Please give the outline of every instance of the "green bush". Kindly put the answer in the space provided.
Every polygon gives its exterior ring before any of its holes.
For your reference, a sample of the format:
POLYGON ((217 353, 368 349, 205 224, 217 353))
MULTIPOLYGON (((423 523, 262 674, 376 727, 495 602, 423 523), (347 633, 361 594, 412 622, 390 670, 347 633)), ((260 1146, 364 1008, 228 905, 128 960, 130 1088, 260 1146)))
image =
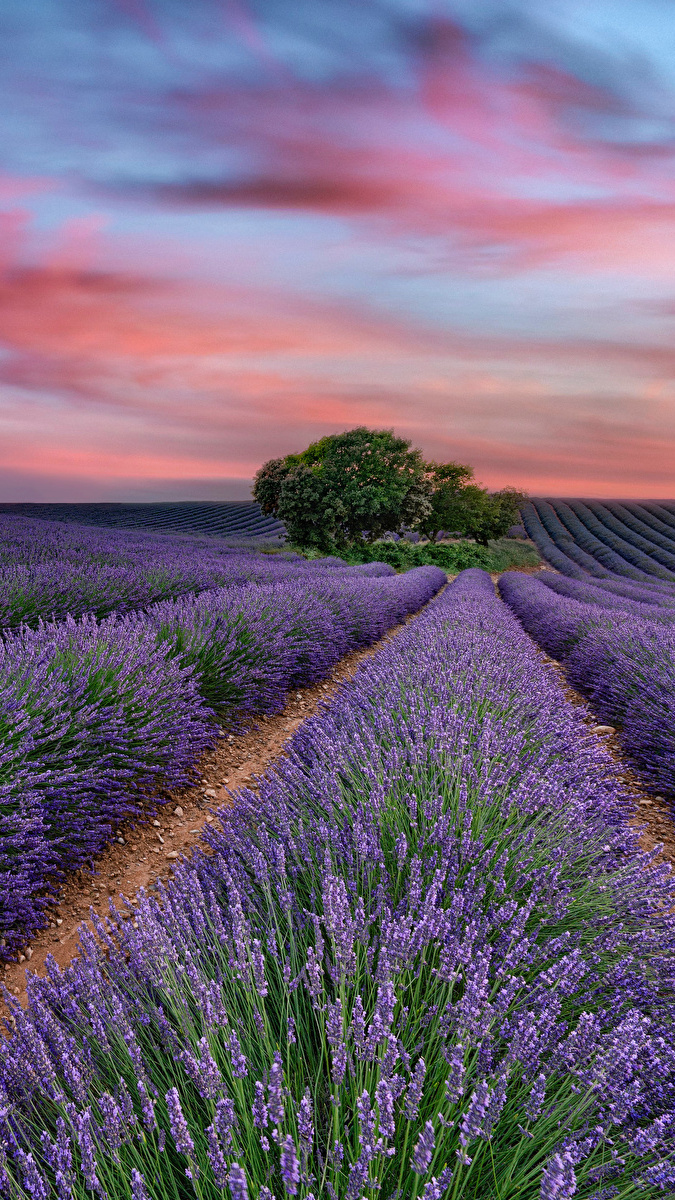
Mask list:
POLYGON ((451 573, 458 573, 464 569, 478 567, 493 573, 524 566, 538 566, 541 560, 535 549, 530 545, 510 539, 491 540, 487 548, 465 540, 455 542, 415 544, 404 541, 382 541, 356 547, 345 556, 350 563, 385 562, 400 570, 407 570, 425 564, 436 565, 451 573))

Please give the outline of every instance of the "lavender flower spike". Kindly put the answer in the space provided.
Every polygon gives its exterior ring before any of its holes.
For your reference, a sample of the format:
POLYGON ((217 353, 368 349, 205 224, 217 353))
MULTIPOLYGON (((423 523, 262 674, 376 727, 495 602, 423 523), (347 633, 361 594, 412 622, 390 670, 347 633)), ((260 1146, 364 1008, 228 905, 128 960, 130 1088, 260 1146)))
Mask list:
POLYGON ((169 1113, 170 1128, 174 1142, 179 1153, 189 1155, 194 1153, 194 1147, 182 1109, 178 1092, 174 1086, 165 1096, 169 1113))
POLYGON ((576 1177, 573 1165, 567 1154, 555 1154, 543 1173, 540 1191, 540 1200, 567 1200, 576 1193, 576 1177))
POLYGON ((417 1118, 421 1098, 422 1094, 426 1069, 424 1060, 420 1058, 415 1067, 412 1078, 408 1085, 405 1103, 405 1114, 409 1121, 417 1118))
POLYGON ((284 1142, 280 1162, 281 1173, 286 1193, 293 1196, 297 1194, 300 1179, 299 1164, 297 1156, 295 1144, 291 1135, 287 1135, 284 1142))
POLYGON ((132 1168, 131 1174, 132 1188, 132 1200, 151 1200, 146 1188, 144 1176, 135 1168, 132 1168))
POLYGON ((411 1167, 414 1172, 418 1174, 424 1174, 428 1169, 432 1160, 433 1154, 435 1147, 435 1135, 433 1125, 431 1121, 427 1121, 413 1152, 413 1157, 411 1161, 411 1167))
POLYGON ((309 1089, 307 1088, 298 1108, 298 1129, 302 1146, 305 1151, 309 1152, 313 1143, 314 1131, 312 1104, 309 1089))
POLYGON ((232 1200, 249 1200, 249 1196, 245 1171, 236 1162, 231 1165, 228 1177, 228 1182, 231 1194, 232 1200))

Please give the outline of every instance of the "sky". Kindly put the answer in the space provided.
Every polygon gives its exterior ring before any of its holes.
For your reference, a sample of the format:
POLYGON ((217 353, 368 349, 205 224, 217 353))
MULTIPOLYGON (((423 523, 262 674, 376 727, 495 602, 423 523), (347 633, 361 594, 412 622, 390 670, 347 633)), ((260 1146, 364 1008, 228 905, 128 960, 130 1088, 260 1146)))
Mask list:
POLYGON ((490 489, 512 484, 539 495, 673 498, 675 489, 675 27, 670 0, 89 0, 3 0, 0 23, 0 500, 245 499, 259 464, 357 424, 393 429, 436 460, 467 462, 490 489))

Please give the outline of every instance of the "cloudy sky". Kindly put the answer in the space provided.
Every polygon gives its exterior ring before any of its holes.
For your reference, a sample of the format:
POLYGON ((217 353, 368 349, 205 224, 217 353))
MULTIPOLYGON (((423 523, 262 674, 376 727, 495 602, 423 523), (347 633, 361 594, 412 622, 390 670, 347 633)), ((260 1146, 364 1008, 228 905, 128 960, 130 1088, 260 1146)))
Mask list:
POLYGON ((318 436, 360 424, 394 428, 436 458, 468 461, 486 485, 518 484, 538 494, 675 497, 675 27, 672 0, 87 0, 5 0, 0 9, 0 500, 238 498, 263 459, 299 449, 318 436))

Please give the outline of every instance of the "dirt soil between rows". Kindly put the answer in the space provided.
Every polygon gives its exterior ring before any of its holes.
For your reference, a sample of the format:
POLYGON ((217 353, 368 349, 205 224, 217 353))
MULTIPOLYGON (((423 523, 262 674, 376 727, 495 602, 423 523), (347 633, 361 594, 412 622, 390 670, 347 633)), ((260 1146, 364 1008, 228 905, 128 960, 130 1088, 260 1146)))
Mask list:
MULTIPOLYGON (((290 693, 284 711, 272 717, 257 717, 247 733, 225 737, 200 761, 201 785, 170 794, 170 800, 141 823, 120 828, 119 840, 110 844, 95 861, 91 870, 76 871, 63 889, 61 902, 51 910, 50 925, 35 936, 18 962, 5 964, 0 979, 21 1004, 26 1005, 26 973, 46 975, 45 962, 50 954, 62 969, 77 955, 80 929, 83 924, 93 930, 91 911, 106 916, 110 901, 131 916, 126 900, 133 904, 138 892, 170 877, 174 864, 198 845, 204 826, 215 820, 215 810, 232 801, 232 793, 242 786, 255 787, 255 780, 285 753, 286 746, 301 723, 316 713, 383 643, 399 634, 404 626, 396 626, 369 648, 347 655, 322 682, 290 693)), ((640 845, 649 852, 660 846, 659 858, 675 864, 675 824, 665 800, 646 791, 639 778, 622 755, 617 734, 593 731, 599 723, 583 697, 568 686, 562 666, 539 650, 540 659, 554 670, 569 701, 583 708, 588 730, 603 741, 619 768, 619 777, 636 808, 632 824, 642 827, 640 845)), ((419 616, 418 612, 408 617, 405 624, 419 616)))

